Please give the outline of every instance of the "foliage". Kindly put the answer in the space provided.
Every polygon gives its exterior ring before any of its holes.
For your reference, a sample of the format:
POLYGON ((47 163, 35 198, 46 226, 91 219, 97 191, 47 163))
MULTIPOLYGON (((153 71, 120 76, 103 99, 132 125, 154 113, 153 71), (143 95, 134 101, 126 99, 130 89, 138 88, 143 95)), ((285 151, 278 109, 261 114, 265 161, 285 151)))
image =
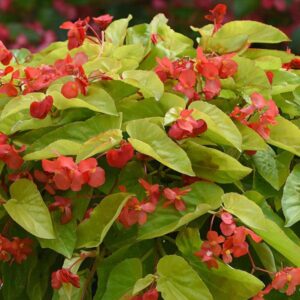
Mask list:
POLYGON ((52 43, 48 48, 34 54, 22 49, 12 52, 0 43, 0 176, 0 215, 1 299, 63 299, 128 300, 165 299, 169 300, 218 299, 298 299, 300 280, 299 238, 300 200, 299 184, 300 128, 300 59, 289 52, 250 47, 262 43, 274 44, 289 41, 288 37, 275 27, 254 21, 235 21, 224 24, 226 6, 218 5, 205 17, 213 23, 193 30, 198 36, 196 48, 192 40, 170 28, 164 15, 159 13, 149 24, 130 25, 132 17, 115 20, 109 15, 62 23, 61 28, 67 31, 68 41, 52 43))

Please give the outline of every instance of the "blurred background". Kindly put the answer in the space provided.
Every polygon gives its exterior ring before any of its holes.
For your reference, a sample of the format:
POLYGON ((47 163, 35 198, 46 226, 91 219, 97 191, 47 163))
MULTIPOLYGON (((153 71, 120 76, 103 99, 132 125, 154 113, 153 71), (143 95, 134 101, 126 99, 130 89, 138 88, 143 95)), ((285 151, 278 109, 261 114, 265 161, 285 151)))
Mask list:
POLYGON ((193 33, 188 26, 193 25, 199 27, 207 22, 204 17, 208 10, 218 3, 227 3, 229 11, 227 17, 227 21, 234 19, 248 19, 260 21, 278 27, 289 35, 293 41, 290 47, 294 53, 300 53, 300 0, 232 0, 228 1, 204 0, 0 0, 0 39, 10 48, 19 48, 23 47, 28 48, 32 51, 37 51, 45 47, 50 43, 56 40, 62 40, 66 38, 66 30, 59 30, 59 25, 66 20, 74 20, 88 16, 98 16, 105 13, 113 15, 115 19, 132 14, 134 18, 131 24, 149 22, 153 16, 159 12, 163 12, 169 18, 171 26, 177 31, 193 37, 193 33))

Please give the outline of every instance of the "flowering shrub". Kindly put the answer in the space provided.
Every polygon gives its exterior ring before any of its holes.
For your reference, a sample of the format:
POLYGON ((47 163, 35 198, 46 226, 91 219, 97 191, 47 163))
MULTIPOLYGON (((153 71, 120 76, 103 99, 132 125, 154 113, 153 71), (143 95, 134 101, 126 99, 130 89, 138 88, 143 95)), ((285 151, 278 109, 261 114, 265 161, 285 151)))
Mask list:
POLYGON ((79 299, 126 300, 271 299, 298 299, 300 280, 300 241, 298 228, 300 217, 300 95, 300 59, 288 51, 257 49, 251 44, 288 42, 288 37, 277 28, 254 21, 236 21, 225 23, 226 6, 219 4, 205 17, 211 24, 193 29, 199 36, 196 47, 191 39, 170 29, 164 15, 159 14, 148 24, 129 26, 131 17, 115 20, 109 15, 63 23, 60 27, 68 32, 68 41, 55 43, 35 54, 22 50, 12 52, 0 43, 0 175, 0 221, 1 299, 79 299))

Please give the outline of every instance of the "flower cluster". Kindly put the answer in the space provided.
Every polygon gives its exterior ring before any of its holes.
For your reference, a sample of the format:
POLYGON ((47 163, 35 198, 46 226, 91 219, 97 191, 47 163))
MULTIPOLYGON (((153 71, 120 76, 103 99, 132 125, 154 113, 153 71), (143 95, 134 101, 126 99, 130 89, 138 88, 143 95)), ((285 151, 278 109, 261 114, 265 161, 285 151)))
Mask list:
POLYGON ((19 169, 22 165, 24 161, 23 160, 19 153, 24 151, 26 147, 21 147, 21 148, 17 150, 14 146, 9 144, 8 139, 8 137, 4 134, 0 132, 0 161, 3 161, 9 168, 14 169, 19 169))
POLYGON ((199 120, 195 120, 192 116, 193 110, 188 110, 186 109, 181 111, 180 116, 176 121, 170 128, 168 132, 168 134, 172 139, 179 140, 190 137, 195 137, 203 133, 207 130, 207 125, 205 121, 201 119, 199 120))
POLYGON ((97 188, 104 184, 105 180, 105 170, 98 166, 98 161, 94 158, 90 158, 83 160, 78 164, 74 162, 73 158, 69 157, 61 156, 56 159, 52 161, 48 160, 42 160, 42 165, 43 169, 46 173, 39 171, 34 174, 36 179, 41 182, 48 186, 44 187, 52 194, 56 189, 65 191, 70 189, 73 191, 80 191, 83 185, 87 184, 92 187, 97 188))
POLYGON ((218 268, 218 263, 217 258, 221 257, 224 262, 228 264, 232 262, 233 258, 237 258, 248 254, 249 250, 249 245, 245 237, 250 236, 254 242, 259 243, 262 239, 249 229, 243 226, 237 226, 233 217, 230 213, 226 212, 222 212, 220 217, 221 217, 220 229, 223 235, 219 235, 216 231, 209 230, 207 234, 207 239, 203 242, 199 251, 195 252, 195 255, 201 259, 209 268, 218 268))
MULTIPOLYGON (((85 39, 87 36, 87 29, 91 29, 96 36, 97 37, 99 36, 98 35, 93 28, 89 23, 91 18, 87 17, 86 18, 82 20, 80 19, 73 23, 73 22, 68 21, 63 23, 59 28, 68 30, 68 49, 71 50, 75 48, 79 47, 83 44, 85 39)), ((111 15, 107 14, 94 18, 93 17, 94 22, 99 26, 100 30, 103 30, 112 22, 113 18, 111 15)), ((101 43, 101 38, 97 40, 101 43)))
POLYGON ((268 139, 270 135, 270 130, 269 125, 273 125, 277 124, 275 117, 279 114, 278 108, 275 102, 272 100, 267 101, 261 94, 257 93, 253 93, 250 98, 251 98, 252 104, 245 107, 241 109, 237 105, 233 110, 230 115, 233 118, 239 121, 243 124, 253 129, 265 139, 268 139))
POLYGON ((154 70, 163 82, 167 81, 168 79, 177 80, 177 82, 172 89, 185 95, 190 102, 200 99, 200 94, 201 92, 206 100, 210 100, 218 96, 221 90, 221 83, 220 79, 231 77, 237 72, 237 63, 231 58, 235 55, 233 54, 218 56, 206 56, 203 52, 202 47, 197 47, 197 56, 195 60, 184 58, 172 62, 167 58, 165 57, 161 59, 157 58, 158 65, 154 70), (199 85, 197 85, 197 80, 199 81, 199 85))
POLYGON ((259 292, 256 296, 251 299, 254 300, 261 300, 265 299, 264 296, 270 293, 272 289, 276 290, 281 291, 285 288, 285 293, 288 297, 289 296, 293 295, 296 291, 297 286, 300 286, 300 268, 289 267, 285 267, 280 271, 275 274, 271 283, 265 287, 265 289, 259 292))
POLYGON ((0 234, 0 260, 3 261, 12 263, 13 262, 22 263, 32 252, 32 240, 28 238, 20 239, 22 238, 14 237, 13 237, 12 241, 0 234))
MULTIPOLYGON (((173 188, 164 188, 161 192, 159 184, 151 184, 140 177, 139 182, 145 190, 146 198, 141 201, 139 201, 137 197, 131 197, 125 205, 122 210, 118 218, 119 222, 126 228, 128 228, 135 224, 142 225, 146 223, 147 219, 147 214, 154 212, 159 201, 161 194, 162 194, 165 200, 162 207, 167 207, 173 204, 177 211, 182 211, 186 209, 186 205, 182 197, 192 190, 189 188, 181 189, 177 187, 173 188)), ((119 187, 122 191, 126 191, 126 187, 123 186, 119 187)))

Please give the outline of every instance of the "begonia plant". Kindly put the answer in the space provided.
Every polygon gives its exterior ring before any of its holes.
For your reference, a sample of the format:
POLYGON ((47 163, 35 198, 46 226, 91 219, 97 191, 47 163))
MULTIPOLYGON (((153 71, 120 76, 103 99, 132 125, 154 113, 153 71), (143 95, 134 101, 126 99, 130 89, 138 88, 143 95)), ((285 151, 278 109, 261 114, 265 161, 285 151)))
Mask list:
POLYGON ((55 43, 34 55, 23 49, 9 50, 0 42, 0 223, 1 299, 14 300, 75 300, 80 299, 111 300, 224 300, 299 299, 300 273, 300 59, 288 51, 269 49, 268 44, 288 42, 289 38, 279 30, 269 25, 253 21, 234 21, 223 24, 227 6, 219 4, 205 17, 211 23, 201 28, 191 27, 199 36, 196 42, 170 28, 164 15, 159 14, 148 24, 130 26, 131 17, 116 20, 109 15, 63 23, 60 29, 68 31, 68 41, 55 43))

